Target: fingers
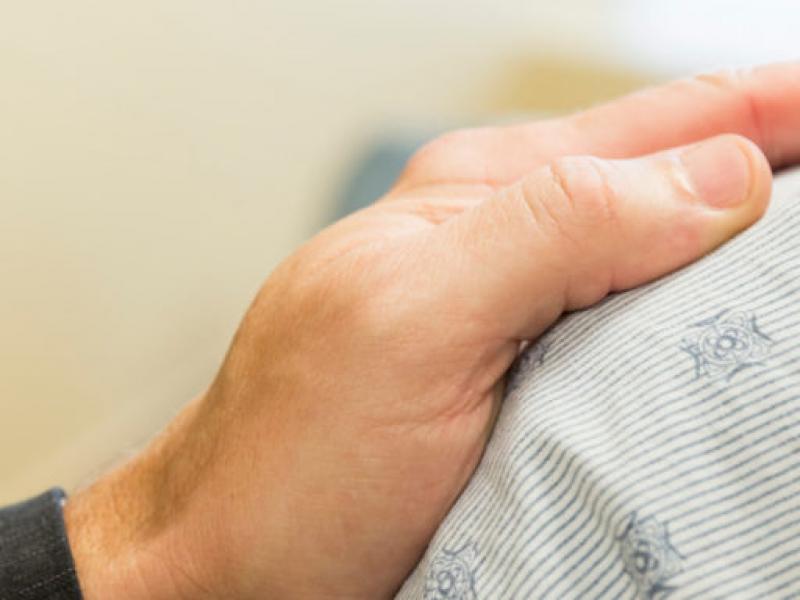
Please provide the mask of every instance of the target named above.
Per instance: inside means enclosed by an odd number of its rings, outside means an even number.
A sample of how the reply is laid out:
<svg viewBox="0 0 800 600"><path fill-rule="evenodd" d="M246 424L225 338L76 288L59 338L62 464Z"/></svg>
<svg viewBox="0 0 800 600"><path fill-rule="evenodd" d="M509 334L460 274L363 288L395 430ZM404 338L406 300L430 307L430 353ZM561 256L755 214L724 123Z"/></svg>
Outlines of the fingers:
<svg viewBox="0 0 800 600"><path fill-rule="evenodd" d="M747 137L759 146L773 165L780 166L800 159L800 63L787 63L746 70L731 71L699 76L627 96L617 101L576 115L565 122L565 127L574 128L590 153L613 157L627 157L685 144L722 133L737 133Z"/></svg>
<svg viewBox="0 0 800 600"><path fill-rule="evenodd" d="M533 169L561 156L587 154L609 158L627 158L686 144L723 133L736 133L749 138L762 149L774 167L800 162L800 63L787 63L696 77L641 91L569 117L508 127L465 130L444 136L423 149L408 172L415 184L452 179L500 185L510 184Z"/></svg>
<svg viewBox="0 0 800 600"><path fill-rule="evenodd" d="M432 230L433 248L444 253L435 278L447 286L452 297L470 299L470 308L478 318L497 318L500 336L525 339L537 336L564 311L588 306L611 292L639 285L684 265L706 253L759 218L767 204L771 186L771 170L757 147L742 137L728 135L658 154L628 160L606 160L589 157L562 158L536 170L492 199Z"/></svg>

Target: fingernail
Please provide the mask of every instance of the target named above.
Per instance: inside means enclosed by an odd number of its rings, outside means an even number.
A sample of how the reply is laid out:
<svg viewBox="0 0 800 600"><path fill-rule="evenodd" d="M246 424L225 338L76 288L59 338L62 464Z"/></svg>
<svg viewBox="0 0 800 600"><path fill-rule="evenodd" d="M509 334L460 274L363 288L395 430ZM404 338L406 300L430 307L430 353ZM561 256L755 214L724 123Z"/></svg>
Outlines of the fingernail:
<svg viewBox="0 0 800 600"><path fill-rule="evenodd" d="M731 136L722 136L692 146L682 152L681 161L697 198L712 207L723 209L738 207L749 198L752 187L752 176L749 157L745 153L744 145Z"/></svg>

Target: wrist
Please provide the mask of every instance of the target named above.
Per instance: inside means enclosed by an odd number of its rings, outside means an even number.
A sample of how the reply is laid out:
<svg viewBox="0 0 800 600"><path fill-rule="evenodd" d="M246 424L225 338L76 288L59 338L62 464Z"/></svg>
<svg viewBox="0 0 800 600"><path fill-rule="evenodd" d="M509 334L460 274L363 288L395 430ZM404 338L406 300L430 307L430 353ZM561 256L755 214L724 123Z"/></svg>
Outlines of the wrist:
<svg viewBox="0 0 800 600"><path fill-rule="evenodd" d="M179 417L173 425L142 453L68 499L64 508L65 524L84 600L103 600L110 598L125 600L210 599L214 598L202 584L200 575L210 571L207 561L201 559L198 549L207 545L198 543L198 533L187 517L187 498L176 498L172 477L175 466L172 457L180 422L186 420Z"/></svg>

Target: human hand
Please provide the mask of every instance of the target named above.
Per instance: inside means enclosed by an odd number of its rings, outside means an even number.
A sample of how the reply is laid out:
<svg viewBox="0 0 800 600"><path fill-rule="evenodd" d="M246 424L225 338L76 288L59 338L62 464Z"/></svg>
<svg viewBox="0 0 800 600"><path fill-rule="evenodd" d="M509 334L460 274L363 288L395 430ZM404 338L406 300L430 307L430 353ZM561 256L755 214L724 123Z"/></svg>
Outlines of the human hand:
<svg viewBox="0 0 800 600"><path fill-rule="evenodd" d="M771 168L797 161L800 153L800 66L783 64L745 73L701 77L642 92L571 117L511 127L467 130L445 135L419 151L388 196L320 233L271 274L245 317L216 380L143 453L70 499L66 520L86 598L385 598L397 591L477 465L497 411L505 373L524 340L534 339L564 312L589 306L611 292L642 284L698 258L756 220L767 206Z"/></svg>

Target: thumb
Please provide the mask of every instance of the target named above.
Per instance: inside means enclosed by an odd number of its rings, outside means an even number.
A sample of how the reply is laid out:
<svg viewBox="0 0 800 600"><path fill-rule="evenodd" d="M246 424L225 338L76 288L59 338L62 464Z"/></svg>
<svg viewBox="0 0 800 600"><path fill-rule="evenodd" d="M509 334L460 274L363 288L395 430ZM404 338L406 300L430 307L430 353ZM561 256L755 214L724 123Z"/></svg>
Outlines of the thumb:
<svg viewBox="0 0 800 600"><path fill-rule="evenodd" d="M562 158L530 174L485 203L450 220L431 233L438 238L436 247L446 253L439 279L457 298L467 298L480 319L495 318L503 336L522 339L536 337L564 311L586 307L609 293L637 286L678 268L702 256L757 220L767 207L771 185L771 170L760 149L745 138L726 135L637 159L607 160L583 156Z"/></svg>

